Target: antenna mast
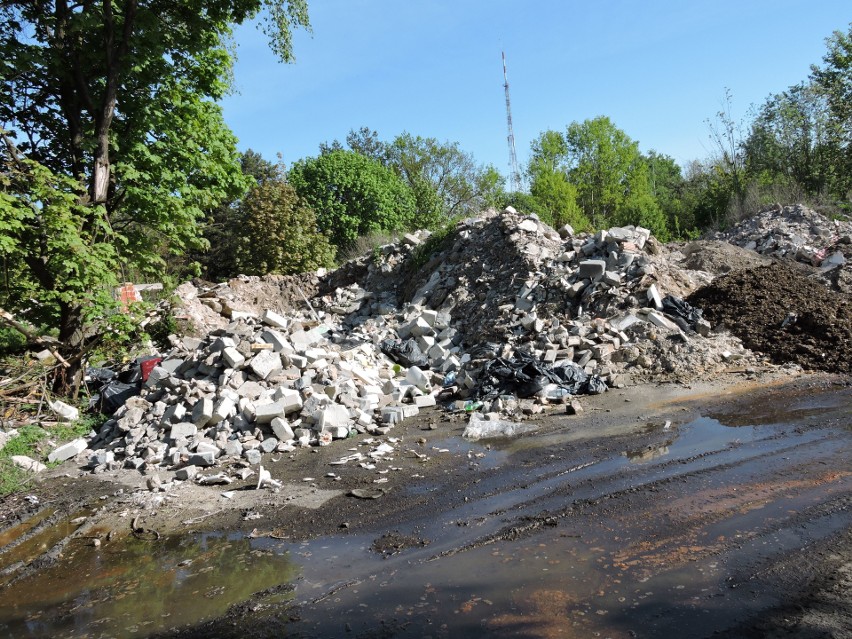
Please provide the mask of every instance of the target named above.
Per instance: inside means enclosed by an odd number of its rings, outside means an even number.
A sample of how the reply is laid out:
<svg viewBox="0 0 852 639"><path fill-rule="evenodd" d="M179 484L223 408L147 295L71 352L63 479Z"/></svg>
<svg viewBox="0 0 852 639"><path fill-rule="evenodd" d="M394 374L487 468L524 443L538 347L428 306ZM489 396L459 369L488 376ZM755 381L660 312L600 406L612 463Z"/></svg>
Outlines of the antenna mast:
<svg viewBox="0 0 852 639"><path fill-rule="evenodd" d="M510 159L510 184L513 192L518 192L521 188L521 179L517 159L511 112L510 97L505 52L501 52L503 65L506 108L507 118L508 134L507 138L509 147Z"/></svg>

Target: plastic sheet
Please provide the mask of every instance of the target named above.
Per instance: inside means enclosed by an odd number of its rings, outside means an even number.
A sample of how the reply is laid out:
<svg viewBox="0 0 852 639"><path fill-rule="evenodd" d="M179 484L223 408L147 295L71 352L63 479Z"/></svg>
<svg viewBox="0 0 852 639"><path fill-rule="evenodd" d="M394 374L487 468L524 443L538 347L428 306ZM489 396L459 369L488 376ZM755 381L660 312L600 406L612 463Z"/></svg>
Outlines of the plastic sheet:
<svg viewBox="0 0 852 639"><path fill-rule="evenodd" d="M581 394L597 394L607 391L606 383L597 376L589 376L583 368L572 362L553 367L525 353L517 353L511 358L498 358L491 360L485 364L476 393L477 397L492 398L502 394L512 394L520 398L527 398L535 396L550 384L555 384L572 395Z"/></svg>
<svg viewBox="0 0 852 639"><path fill-rule="evenodd" d="M662 300L663 311L670 316L674 318L676 323L683 329L695 329L697 322L702 319L703 311L692 306L683 299L670 295L666 295ZM685 327L681 322L686 323Z"/></svg>
<svg viewBox="0 0 852 639"><path fill-rule="evenodd" d="M414 339L402 340L398 340L388 339L381 342L380 347L381 351L397 363L403 366L408 367L416 366L422 369L429 369L429 363L428 358L422 352Z"/></svg>

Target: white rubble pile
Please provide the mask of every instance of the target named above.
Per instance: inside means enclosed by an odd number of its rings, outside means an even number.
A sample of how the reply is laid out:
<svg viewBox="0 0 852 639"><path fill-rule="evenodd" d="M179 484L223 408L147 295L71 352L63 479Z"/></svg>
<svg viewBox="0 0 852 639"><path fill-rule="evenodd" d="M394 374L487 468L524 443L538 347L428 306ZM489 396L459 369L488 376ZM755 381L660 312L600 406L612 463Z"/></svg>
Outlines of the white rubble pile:
<svg viewBox="0 0 852 639"><path fill-rule="evenodd" d="M744 220L727 231L716 233L715 237L768 256L798 261L828 269L839 267L850 268L842 247L849 246L852 235L852 223L829 219L815 211L797 203L791 206L776 206Z"/></svg>
<svg viewBox="0 0 852 639"><path fill-rule="evenodd" d="M258 467L266 456L347 438L357 433L386 434L396 424L437 403L439 392L452 392L457 399L475 398L484 365L490 360L524 352L549 367L576 367L616 388L636 378L689 378L725 368L733 360L750 361L751 354L729 335L713 333L707 322L688 324L662 310L665 294L684 295L697 286L695 278L666 260L666 250L642 227L617 227L591 234L575 233L568 225L557 231L510 208L461 221L454 233L433 242L425 232L409 235L331 273L298 277L236 278L225 284L203 290L188 283L182 286L188 317L202 318L200 326L220 326L202 338L174 338L172 349L151 373L140 397L130 398L100 430L81 454L71 447L67 454L85 457L95 471L118 467L182 469L179 476L202 481L197 469L218 466L224 459ZM415 343L425 359L423 366L404 364L381 353L384 341ZM484 410L509 415L538 412L500 395ZM486 419L475 417L470 436L478 431L522 432L490 414ZM551 385L535 399L539 404L571 401Z"/></svg>
<svg viewBox="0 0 852 639"><path fill-rule="evenodd" d="M430 371L413 367L403 368L389 360L378 348L379 337L396 336L388 327L355 330L340 338L339 328L309 320L303 315L283 315L269 310L257 316L243 316L204 338L173 338L174 348L154 367L144 385L142 395L128 400L89 442L89 466L98 471L122 466L143 469L156 467L195 469L214 466L227 459L259 466L264 456L314 445L326 445L358 433L387 434L394 425L419 413L419 408L436 404L434 395L442 389ZM459 350L447 341L445 351L436 350L429 364L436 368ZM197 471L188 470L181 475L191 479ZM81 451L69 449L69 458Z"/></svg>

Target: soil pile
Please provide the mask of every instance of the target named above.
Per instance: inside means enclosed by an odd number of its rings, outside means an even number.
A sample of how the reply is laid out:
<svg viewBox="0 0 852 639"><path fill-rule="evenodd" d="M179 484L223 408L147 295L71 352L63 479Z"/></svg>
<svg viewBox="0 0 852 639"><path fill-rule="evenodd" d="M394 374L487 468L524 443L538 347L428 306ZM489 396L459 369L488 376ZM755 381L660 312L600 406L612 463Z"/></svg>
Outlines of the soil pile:
<svg viewBox="0 0 852 639"><path fill-rule="evenodd" d="M782 262L769 265L735 272L720 277L688 298L689 303L703 308L706 317L720 329L727 328L750 349L769 354L775 363L794 362L807 369L852 374L852 295L832 291L821 285L818 279L804 275L800 270Z"/></svg>

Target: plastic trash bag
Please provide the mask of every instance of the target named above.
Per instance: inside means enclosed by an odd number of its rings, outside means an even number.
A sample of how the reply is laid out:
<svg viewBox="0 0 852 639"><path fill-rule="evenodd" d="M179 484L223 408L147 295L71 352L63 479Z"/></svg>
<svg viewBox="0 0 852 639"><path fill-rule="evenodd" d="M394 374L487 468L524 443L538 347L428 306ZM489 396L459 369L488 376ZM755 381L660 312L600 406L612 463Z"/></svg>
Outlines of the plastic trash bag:
<svg viewBox="0 0 852 639"><path fill-rule="evenodd" d="M111 415L119 408L130 398L140 393L140 387L139 383L135 383L129 384L118 381L113 381L106 385L102 390L100 394L100 411L107 415Z"/></svg>
<svg viewBox="0 0 852 639"><path fill-rule="evenodd" d="M387 339L380 343L380 348L383 353L399 364L406 367L416 366L422 369L429 369L429 362L427 356L423 354L419 347L414 339L402 340Z"/></svg>
<svg viewBox="0 0 852 639"><path fill-rule="evenodd" d="M511 358L497 358L485 363L479 385L476 390L477 397L490 398L503 394L512 394L520 398L527 398L535 396L550 384L555 384L573 394L597 394L607 390L606 384L597 376L590 376L577 364L570 362L554 367L538 360L526 353L518 352Z"/></svg>
<svg viewBox="0 0 852 639"><path fill-rule="evenodd" d="M537 425L531 422L514 422L506 420L485 420L480 413L472 413L468 424L463 432L462 437L470 441L476 441L480 439L507 437L513 437L525 433L533 431L537 429Z"/></svg>
<svg viewBox="0 0 852 639"><path fill-rule="evenodd" d="M692 306L684 300L669 294L664 297L662 301L663 312L674 318L676 323L683 329L689 328L694 330L698 321L702 319L703 311ZM686 323L685 327L681 322Z"/></svg>

